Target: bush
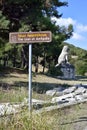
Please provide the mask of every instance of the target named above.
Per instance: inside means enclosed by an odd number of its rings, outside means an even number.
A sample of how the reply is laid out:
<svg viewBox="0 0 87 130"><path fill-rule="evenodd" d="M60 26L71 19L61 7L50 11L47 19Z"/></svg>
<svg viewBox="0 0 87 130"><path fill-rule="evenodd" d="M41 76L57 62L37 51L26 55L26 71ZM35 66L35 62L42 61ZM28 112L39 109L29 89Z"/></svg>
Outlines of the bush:
<svg viewBox="0 0 87 130"><path fill-rule="evenodd" d="M62 76L62 73L59 66L58 67L52 66L51 66L47 73L48 74L52 76Z"/></svg>
<svg viewBox="0 0 87 130"><path fill-rule="evenodd" d="M30 116L29 117L29 112L25 113L27 112L23 112L23 113L15 115L9 116L8 118L4 117L2 118L4 119L0 120L0 130L52 130L52 126L48 123L46 122L48 121L47 117L40 114L33 114Z"/></svg>
<svg viewBox="0 0 87 130"><path fill-rule="evenodd" d="M81 75L84 76L87 71L87 63L83 61L80 60L75 64L76 70L77 75Z"/></svg>
<svg viewBox="0 0 87 130"><path fill-rule="evenodd" d="M32 88L33 86L33 91L34 91L41 94L46 93L47 90L53 89L54 88L50 85L46 83L33 83Z"/></svg>

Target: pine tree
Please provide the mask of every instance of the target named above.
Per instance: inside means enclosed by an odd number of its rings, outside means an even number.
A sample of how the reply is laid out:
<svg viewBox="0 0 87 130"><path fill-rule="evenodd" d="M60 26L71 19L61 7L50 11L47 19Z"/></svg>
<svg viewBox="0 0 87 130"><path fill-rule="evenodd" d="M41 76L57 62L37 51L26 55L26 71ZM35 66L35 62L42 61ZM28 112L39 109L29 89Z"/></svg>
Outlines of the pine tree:
<svg viewBox="0 0 87 130"><path fill-rule="evenodd" d="M1 4L0 5L0 23L1 27L0 32L0 39L2 40L1 42L3 43L3 38L5 43L8 43L9 36L9 32L27 31L27 32L31 30L32 31L40 31L49 30L53 33L52 38L53 39L51 45L50 44L46 45L34 45L33 48L34 52L33 57L35 57L36 61L36 63L38 62L38 58L39 56L43 56L44 64L44 68L46 63L49 59L57 58L56 57L57 53L56 54L55 52L55 48L58 53L59 49L58 48L60 44L65 40L71 37L73 29L72 25L70 25L67 29L64 27L60 27L55 24L55 22L52 22L51 19L53 17L59 18L63 15L59 13L58 8L63 7L61 6L66 6L69 4L66 2L62 2L59 0L11 0L5 1L7 0L2 0ZM23 64L19 66L24 66L22 67L28 66L28 53L27 44L23 45L21 45L21 50L22 50L20 54L22 55L21 58L20 63L22 63ZM11 55L11 53L13 53L15 54L13 46L11 49L9 46L9 53L7 54ZM19 44L17 47L16 45L17 52L16 54L20 52L18 50ZM10 56L8 56L12 58L8 60L10 60L13 58ZM39 50L40 50L38 53L36 52ZM18 59L20 57L19 55ZM15 60L14 60L15 62L17 61ZM6 47L8 46L3 46ZM22 54L23 53L25 54ZM47 61L46 60L47 58ZM58 51L57 50L58 49Z"/></svg>

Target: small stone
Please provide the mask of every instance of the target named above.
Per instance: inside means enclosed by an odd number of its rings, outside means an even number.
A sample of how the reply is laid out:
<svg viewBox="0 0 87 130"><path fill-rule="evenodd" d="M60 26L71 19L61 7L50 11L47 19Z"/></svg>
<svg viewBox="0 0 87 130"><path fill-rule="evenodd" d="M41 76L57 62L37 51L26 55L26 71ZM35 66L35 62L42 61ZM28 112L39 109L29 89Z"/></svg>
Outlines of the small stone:
<svg viewBox="0 0 87 130"><path fill-rule="evenodd" d="M73 92L77 89L76 88L75 86L71 87L70 87L64 90L63 92L64 94L68 94Z"/></svg>
<svg viewBox="0 0 87 130"><path fill-rule="evenodd" d="M53 96L56 94L56 90L48 90L47 92L46 90L46 95Z"/></svg>

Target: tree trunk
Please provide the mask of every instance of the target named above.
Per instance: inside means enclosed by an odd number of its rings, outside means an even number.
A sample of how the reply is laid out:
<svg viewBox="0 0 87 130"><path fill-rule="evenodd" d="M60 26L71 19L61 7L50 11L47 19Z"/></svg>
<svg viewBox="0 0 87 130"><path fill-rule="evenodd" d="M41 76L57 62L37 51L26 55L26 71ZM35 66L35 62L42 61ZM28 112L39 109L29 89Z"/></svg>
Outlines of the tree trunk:
<svg viewBox="0 0 87 130"><path fill-rule="evenodd" d="M6 56L4 56L3 61L3 65L5 68L8 64L8 57Z"/></svg>
<svg viewBox="0 0 87 130"><path fill-rule="evenodd" d="M46 60L46 56L44 51L44 53L43 64L43 74L45 72Z"/></svg>
<svg viewBox="0 0 87 130"><path fill-rule="evenodd" d="M25 46L22 47L21 56L21 67L25 69L28 69L28 59L27 54L28 56L27 52L28 53Z"/></svg>
<svg viewBox="0 0 87 130"><path fill-rule="evenodd" d="M36 58L35 69L35 73L38 73L38 55Z"/></svg>

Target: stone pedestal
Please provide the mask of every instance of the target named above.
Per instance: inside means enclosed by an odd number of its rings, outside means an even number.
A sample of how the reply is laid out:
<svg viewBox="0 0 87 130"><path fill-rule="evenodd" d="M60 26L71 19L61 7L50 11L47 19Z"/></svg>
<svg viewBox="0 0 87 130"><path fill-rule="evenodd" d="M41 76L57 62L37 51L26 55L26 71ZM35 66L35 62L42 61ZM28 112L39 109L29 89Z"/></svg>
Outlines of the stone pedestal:
<svg viewBox="0 0 87 130"><path fill-rule="evenodd" d="M64 75L60 78L67 79L75 79L75 67L72 65L67 63L62 65L61 66L61 70L63 74Z"/></svg>

